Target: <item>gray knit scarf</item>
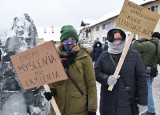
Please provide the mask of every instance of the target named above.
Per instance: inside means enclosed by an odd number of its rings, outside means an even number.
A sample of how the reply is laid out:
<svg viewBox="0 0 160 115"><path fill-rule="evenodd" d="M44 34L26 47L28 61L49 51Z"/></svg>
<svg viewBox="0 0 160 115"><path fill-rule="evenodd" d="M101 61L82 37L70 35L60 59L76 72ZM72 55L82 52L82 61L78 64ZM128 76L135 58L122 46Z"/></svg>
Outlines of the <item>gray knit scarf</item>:
<svg viewBox="0 0 160 115"><path fill-rule="evenodd" d="M126 42L124 41L119 42L121 43L111 42L108 41L108 52L112 54L117 54L122 53Z"/></svg>

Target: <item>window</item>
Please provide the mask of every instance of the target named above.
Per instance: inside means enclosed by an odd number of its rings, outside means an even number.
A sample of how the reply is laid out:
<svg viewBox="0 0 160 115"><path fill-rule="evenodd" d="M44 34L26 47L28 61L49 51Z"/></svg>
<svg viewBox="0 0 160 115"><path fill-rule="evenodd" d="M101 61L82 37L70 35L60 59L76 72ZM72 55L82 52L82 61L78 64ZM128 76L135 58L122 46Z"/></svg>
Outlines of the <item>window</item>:
<svg viewBox="0 0 160 115"><path fill-rule="evenodd" d="M148 9L154 12L158 12L158 5L154 5L156 6L152 6L149 8Z"/></svg>
<svg viewBox="0 0 160 115"><path fill-rule="evenodd" d="M156 5L155 8L155 12L158 12L158 5Z"/></svg>
<svg viewBox="0 0 160 115"><path fill-rule="evenodd" d="M46 28L44 28L44 33L46 33Z"/></svg>
<svg viewBox="0 0 160 115"><path fill-rule="evenodd" d="M54 33L54 26L50 27L52 28L52 33Z"/></svg>
<svg viewBox="0 0 160 115"><path fill-rule="evenodd" d="M83 33L82 36L85 41L85 37L87 37L85 35L87 34Z"/></svg>
<svg viewBox="0 0 160 115"><path fill-rule="evenodd" d="M97 26L96 29L96 31L99 31L99 26Z"/></svg>
<svg viewBox="0 0 160 115"><path fill-rule="evenodd" d="M104 23L102 26L102 30L104 30L106 25Z"/></svg>
<svg viewBox="0 0 160 115"><path fill-rule="evenodd" d="M112 27L112 23L111 22L107 22L106 25L105 29L106 27L106 31L109 31Z"/></svg>
<svg viewBox="0 0 160 115"><path fill-rule="evenodd" d="M131 34L128 34L128 38L130 35Z"/></svg>
<svg viewBox="0 0 160 115"><path fill-rule="evenodd" d="M97 41L99 41L99 37L97 37Z"/></svg>

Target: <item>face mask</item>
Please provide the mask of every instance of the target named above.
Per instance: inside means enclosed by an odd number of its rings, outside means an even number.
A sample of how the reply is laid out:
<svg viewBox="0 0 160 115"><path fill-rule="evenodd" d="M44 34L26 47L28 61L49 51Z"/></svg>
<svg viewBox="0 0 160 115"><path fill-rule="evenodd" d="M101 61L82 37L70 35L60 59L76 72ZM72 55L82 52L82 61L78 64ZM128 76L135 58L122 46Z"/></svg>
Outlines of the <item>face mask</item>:
<svg viewBox="0 0 160 115"><path fill-rule="evenodd" d="M117 45L121 43L123 41L121 40L117 40L113 41L113 44L117 44Z"/></svg>
<svg viewBox="0 0 160 115"><path fill-rule="evenodd" d="M116 41L112 42L108 42L108 52L112 54L117 54L122 53L125 46L125 41Z"/></svg>
<svg viewBox="0 0 160 115"><path fill-rule="evenodd" d="M64 40L62 43L64 47L65 52L66 51L70 51L74 48L76 44L76 40Z"/></svg>

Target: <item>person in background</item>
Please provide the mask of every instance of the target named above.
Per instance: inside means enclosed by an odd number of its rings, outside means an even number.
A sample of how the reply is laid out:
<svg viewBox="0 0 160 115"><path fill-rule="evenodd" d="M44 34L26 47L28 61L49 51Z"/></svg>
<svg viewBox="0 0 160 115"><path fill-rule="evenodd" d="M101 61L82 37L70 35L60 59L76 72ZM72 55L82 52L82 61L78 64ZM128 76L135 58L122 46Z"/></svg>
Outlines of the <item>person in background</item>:
<svg viewBox="0 0 160 115"><path fill-rule="evenodd" d="M118 76L118 80L114 74L115 70L120 58L124 48L125 44L126 34L120 29L111 29L108 33L107 37L108 43L108 49L105 51L103 51L98 60L95 66L96 78L97 81L101 84L100 103L100 115L135 115L134 112L133 108L129 95L128 91L130 91L136 100L139 111L139 112L143 112L146 109L147 105L147 83L145 75L145 69L144 64L140 56L135 50L129 49L128 53L127 54L122 67ZM112 91L107 90L110 85L114 85L114 87Z"/></svg>
<svg viewBox="0 0 160 115"><path fill-rule="evenodd" d="M95 64L96 63L99 57L102 52L102 43L100 41L96 41L94 45L93 46L92 56L92 60Z"/></svg>
<svg viewBox="0 0 160 115"><path fill-rule="evenodd" d="M76 31L74 27L70 25L66 25L61 28L61 36L60 38L61 44L58 46L57 51L68 76L68 79L66 80L51 84L50 83L51 93L49 92L44 93L45 97L49 100L51 99L51 96L54 96L59 109L60 109L61 115L96 115L97 103L97 97L96 84L95 73L93 67L92 61L90 57L85 50L78 45L79 38ZM84 95L82 95L75 85L70 79L70 77L74 80Z"/></svg>
<svg viewBox="0 0 160 115"><path fill-rule="evenodd" d="M131 44L130 43L130 48L133 49L133 43L135 42L136 38L133 38Z"/></svg>
<svg viewBox="0 0 160 115"><path fill-rule="evenodd" d="M158 72L157 67L158 55L159 55L158 52L159 51L160 51L160 49L158 49L158 46L160 37L160 33L158 32L154 32L152 35L150 40L149 40L142 38L138 40L135 41L133 45L133 48L137 50L140 53L143 60L145 64L146 68L146 73L148 89L148 111L147 111L142 115L156 115L154 104L153 96L152 91L152 84L155 77L157 76Z"/></svg>

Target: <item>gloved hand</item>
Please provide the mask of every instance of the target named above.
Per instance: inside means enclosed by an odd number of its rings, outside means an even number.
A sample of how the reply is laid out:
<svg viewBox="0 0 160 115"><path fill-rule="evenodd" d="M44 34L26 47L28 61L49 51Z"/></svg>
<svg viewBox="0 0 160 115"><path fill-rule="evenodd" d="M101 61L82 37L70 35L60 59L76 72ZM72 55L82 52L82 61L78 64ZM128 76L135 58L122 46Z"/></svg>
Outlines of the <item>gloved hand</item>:
<svg viewBox="0 0 160 115"><path fill-rule="evenodd" d="M88 111L88 115L96 115L96 112Z"/></svg>
<svg viewBox="0 0 160 115"><path fill-rule="evenodd" d="M108 85L115 85L117 81L117 80L120 76L119 74L117 79L114 75L110 75L108 79L108 83L107 81Z"/></svg>
<svg viewBox="0 0 160 115"><path fill-rule="evenodd" d="M141 105L137 104L138 108L140 114L146 111L147 107L147 105Z"/></svg>
<svg viewBox="0 0 160 115"><path fill-rule="evenodd" d="M45 92L44 94L45 98L49 101L52 99L52 95L53 97L56 96L56 90L53 88L49 89L52 91L50 92Z"/></svg>

